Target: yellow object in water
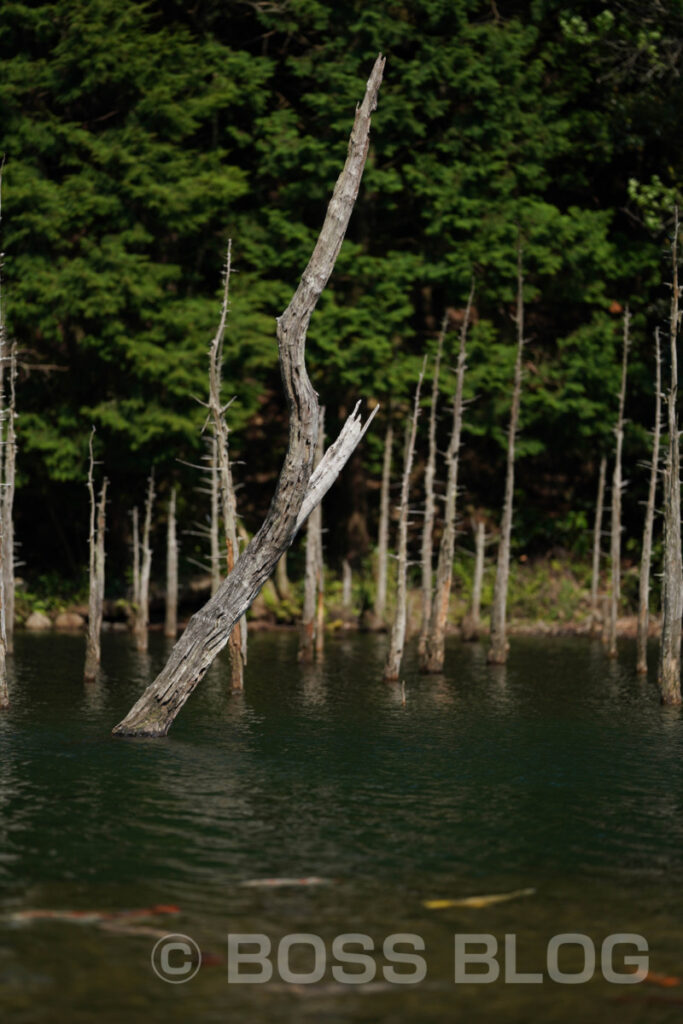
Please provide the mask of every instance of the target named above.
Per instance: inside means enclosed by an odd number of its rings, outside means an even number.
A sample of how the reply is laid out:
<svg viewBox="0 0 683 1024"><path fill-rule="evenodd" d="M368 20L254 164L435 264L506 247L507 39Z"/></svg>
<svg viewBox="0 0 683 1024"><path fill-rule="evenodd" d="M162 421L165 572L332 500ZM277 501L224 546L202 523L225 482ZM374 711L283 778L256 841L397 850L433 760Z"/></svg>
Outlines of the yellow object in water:
<svg viewBox="0 0 683 1024"><path fill-rule="evenodd" d="M467 897L456 899L440 899L423 901L423 905L428 909L437 910L458 907L479 909L518 898L535 894L536 890L532 888L527 888L504 893Z"/></svg>

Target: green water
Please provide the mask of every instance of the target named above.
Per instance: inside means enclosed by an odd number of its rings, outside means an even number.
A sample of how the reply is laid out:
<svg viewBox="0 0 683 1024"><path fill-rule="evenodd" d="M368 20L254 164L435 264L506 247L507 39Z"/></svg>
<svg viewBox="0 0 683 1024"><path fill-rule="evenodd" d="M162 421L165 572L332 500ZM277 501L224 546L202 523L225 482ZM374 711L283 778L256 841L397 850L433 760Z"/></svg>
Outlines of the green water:
<svg viewBox="0 0 683 1024"><path fill-rule="evenodd" d="M613 932L639 933L648 940L651 972L683 976L683 721L680 711L660 708L652 682L641 682L632 670L634 648L625 644L616 664L589 640L514 640L506 668L487 667L482 646L452 645L445 676L421 679L409 654L405 668L406 698L380 682L386 638L355 636L330 641L323 667L297 666L295 637L279 632L253 637L244 696L228 696L226 663L215 665L165 741L113 740L108 733L165 660L169 644L153 634L148 657L132 651L128 637L104 636L102 677L91 687L81 683L83 640L79 637L19 636L12 668L12 708L0 720L0 1019L25 1024L218 1021L280 1022L547 1021L679 1021L683 1016L683 987L609 985L599 973L582 985L454 984L455 933L516 934L518 970L545 972L547 943L557 933L585 933L597 947ZM320 935L328 953L328 969L321 983L290 985L275 977L267 984L229 984L226 964L227 934L264 933L274 946L293 931ZM29 909L119 910L176 904L179 914L134 922L151 931L112 932L94 922L44 921L20 923L12 916ZM153 973L149 955L163 931L189 935L208 960L187 984L168 985ZM349 931L367 934L374 944L377 975L370 985L343 985L331 978L333 938ZM418 985L386 983L382 940L395 933L413 933L423 939L426 976ZM529 887L535 894L485 908L425 909L423 900L506 892ZM253 888L243 881L278 876L320 876L328 883L309 887ZM301 947L292 954L292 969L312 971L313 955ZM569 949L562 969L580 970L582 959Z"/></svg>

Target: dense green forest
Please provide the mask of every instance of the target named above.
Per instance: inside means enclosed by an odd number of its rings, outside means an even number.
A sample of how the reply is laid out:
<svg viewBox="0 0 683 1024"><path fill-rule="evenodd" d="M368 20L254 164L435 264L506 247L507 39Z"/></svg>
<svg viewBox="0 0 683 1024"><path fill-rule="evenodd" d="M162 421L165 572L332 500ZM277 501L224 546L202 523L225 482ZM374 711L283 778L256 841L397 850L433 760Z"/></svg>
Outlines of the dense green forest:
<svg viewBox="0 0 683 1024"><path fill-rule="evenodd" d="M482 509L497 522L502 498L506 433L515 350L513 320L518 231L524 243L527 343L518 455L515 545L531 555L557 548L586 553L600 456L612 450L620 372L621 312L627 302L635 315L626 412L625 556L637 549L647 477L648 432L653 418L653 331L668 315L667 215L683 172L682 4L676 0L643 5L633 0L520 3L471 0L197 0L193 5L161 0L68 0L5 3L0 8L0 116L5 164L2 195L3 303L9 333L20 349L16 533L26 576L52 571L77 577L87 565L87 452L91 424L96 425L96 451L110 480L109 576L124 579L131 506L142 503L146 474L155 466L159 495L159 541L169 486L178 482L181 526L207 515L193 463L201 456L208 345L217 323L226 243L233 238L233 276L224 372L225 397L236 396L229 413L239 506L248 530L258 525L269 503L287 433L273 328L308 258L345 151L354 108L378 50L388 58L363 186L337 266L309 329L308 360L332 437L358 397L383 408L326 504L327 548L332 561L366 554L374 541L384 431L388 416L403 423L424 353L433 353L442 317L450 310L445 366L453 366L462 311L474 275L476 309L469 347L460 510ZM418 441L415 500L426 441ZM454 373L442 373L444 397L454 388ZM442 416L440 448L447 447L448 415ZM182 549L187 556L199 542L186 536Z"/></svg>

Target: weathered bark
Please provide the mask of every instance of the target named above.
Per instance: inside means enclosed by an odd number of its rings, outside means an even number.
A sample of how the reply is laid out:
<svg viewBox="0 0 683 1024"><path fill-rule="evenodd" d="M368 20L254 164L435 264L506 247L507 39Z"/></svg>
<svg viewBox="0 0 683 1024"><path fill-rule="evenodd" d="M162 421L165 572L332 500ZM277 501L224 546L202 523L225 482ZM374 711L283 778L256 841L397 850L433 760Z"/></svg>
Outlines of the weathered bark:
<svg viewBox="0 0 683 1024"><path fill-rule="evenodd" d="M659 453L661 429L661 354L659 328L655 332L656 365L655 382L655 414L649 486L644 525L639 582L639 605L637 635L637 672L642 674L647 673L647 643L649 628L649 598L652 543L657 481L659 468Z"/></svg>
<svg viewBox="0 0 683 1024"><path fill-rule="evenodd" d="M662 622L659 657L658 676L662 703L672 705L681 703L680 657L681 653L681 620L683 613L683 568L681 542L680 454L677 409L678 374L677 361L677 343L679 324L679 274L678 267L679 215L676 207L672 248L672 291L670 321L670 378L667 398L668 448L663 477L663 514L664 520L662 594Z"/></svg>
<svg viewBox="0 0 683 1024"><path fill-rule="evenodd" d="M475 542L475 556L471 608L462 625L462 640L473 641L478 640L481 629L481 602L485 562L486 530L485 521L481 518L476 518L473 522Z"/></svg>
<svg viewBox="0 0 683 1024"><path fill-rule="evenodd" d="M16 471L16 455L17 449L15 428L16 408L16 342L11 347L9 366L10 398L7 414L7 425L4 462L4 474L2 504L2 536L4 547L2 560L4 605L6 609L5 618L7 653L13 653L14 645L15 598L14 549L14 522L13 513Z"/></svg>
<svg viewBox="0 0 683 1024"><path fill-rule="evenodd" d="M447 473L443 531L439 548L434 599L432 603L430 621L424 650L420 658L420 670L426 673L438 673L443 671L445 656L445 639L452 582L456 529L457 493L463 410L463 393L466 368L466 345L474 294L474 282L472 282L461 327L456 376L456 389L453 403L451 435L446 455Z"/></svg>
<svg viewBox="0 0 683 1024"><path fill-rule="evenodd" d="M383 680L388 681L398 681L405 642L407 611L407 545L410 479L412 470L419 409L420 393L426 365L425 359L417 383L414 400L412 417L407 429L399 512L397 564L397 581L396 608L391 633L390 644L384 669Z"/></svg>
<svg viewBox="0 0 683 1024"><path fill-rule="evenodd" d="M590 598L591 606L591 612L590 623L592 632L596 632L600 617L598 607L599 601L602 529L605 487L607 459L603 456L600 463L593 536L592 571L591 594Z"/></svg>
<svg viewBox="0 0 683 1024"><path fill-rule="evenodd" d="M445 313L438 338L432 387L428 437L428 455L425 471L425 501L421 548L421 625L418 646L420 659L424 657L430 625L433 584L433 536L435 503L434 486L436 463L436 428L439 385L439 373L443 347L449 315Z"/></svg>
<svg viewBox="0 0 683 1024"><path fill-rule="evenodd" d="M141 550L141 561L138 606L135 625L135 636L137 649L145 652L148 648L149 604L149 588L151 572L152 550L150 546L151 520L155 494L154 485L154 475L153 471L148 479L148 488L145 506L145 517L143 527Z"/></svg>
<svg viewBox="0 0 683 1024"><path fill-rule="evenodd" d="M314 474L312 464L317 437L318 401L305 367L305 340L310 317L334 267L359 188L368 149L371 113L375 108L385 60L380 56L375 63L363 102L357 110L345 166L336 185L317 244L292 301L278 321L277 332L281 372L290 414L288 446L276 491L264 524L245 549L231 574L204 607L193 616L161 673L114 730L114 734L158 736L167 734L175 718L228 639L234 623L247 610L310 512L322 499L362 437L373 416L363 425L356 408L345 424L336 442L329 448Z"/></svg>
<svg viewBox="0 0 683 1024"><path fill-rule="evenodd" d="M175 638L177 634L178 589L178 551L176 527L176 490L175 485L171 491L168 514L167 529L167 559L165 617L164 636L171 638Z"/></svg>
<svg viewBox="0 0 683 1024"><path fill-rule="evenodd" d="M94 429L90 441L90 459L88 483L91 510L90 523L90 533L88 628L86 638L86 654L84 672L85 681L95 680L101 657L101 635L105 586L105 547L107 478L103 480L98 501L95 500L93 473L94 466L92 444Z"/></svg>
<svg viewBox="0 0 683 1024"><path fill-rule="evenodd" d="M132 601L134 612L134 623L137 619L137 615L140 601L140 551L139 528L139 512L136 506L132 511L132 544L133 554L132 577Z"/></svg>
<svg viewBox="0 0 683 1024"><path fill-rule="evenodd" d="M229 307L229 290L231 270L231 239L227 251L223 301L218 329L211 343L209 355L209 398L208 405L216 447L220 501L226 551L227 575L232 572L238 556L235 497L228 448L229 433L224 413L230 403L224 406L221 400L223 345ZM231 675L231 686L233 690L242 690L244 685L241 628L241 621L234 624L229 640Z"/></svg>
<svg viewBox="0 0 683 1024"><path fill-rule="evenodd" d="M611 576L609 618L609 626L607 640L607 653L609 657L617 657L617 621L620 596L621 568L621 503L622 481L622 462L624 411L626 388L628 353L630 341L629 335L631 314L627 305L624 314L622 372L617 419L615 430L615 461L613 471L611 501L611 525L610 548Z"/></svg>
<svg viewBox="0 0 683 1024"><path fill-rule="evenodd" d="M305 576L304 581L304 598L299 640L298 660L303 663L312 663L317 650L319 622L318 617L318 601L321 590L322 568L322 510L320 504L310 514L306 527ZM314 468L318 466L323 456L324 440L324 408L319 409L318 437L314 462Z"/></svg>
<svg viewBox="0 0 683 1024"><path fill-rule="evenodd" d="M380 498L380 507L377 554L377 574L374 613L377 621L381 623L384 619L386 607L388 551L389 517L390 482L393 440L393 428L390 422L386 429Z"/></svg>
<svg viewBox="0 0 683 1024"><path fill-rule="evenodd" d="M508 649L506 630L506 613L508 589L514 494L515 443L518 428L522 381L522 356L524 341L524 315L522 249L519 243L518 252L516 320L517 330L517 347L512 402L509 427L505 493L491 615L491 639L487 659L489 663L503 664L507 661Z"/></svg>
<svg viewBox="0 0 683 1024"><path fill-rule="evenodd" d="M9 697L6 666L7 639L6 626L6 602L4 590L5 584L5 545L3 517L0 515L0 710L9 707L10 702ZM2 302L2 294L1 265L0 266L0 434L4 435L6 414L4 404L4 367L6 356L6 333L4 319L4 308ZM4 446L0 444L0 483L4 478L4 468L5 456L3 450ZM0 162L0 221L1 219L2 173L4 165L4 156Z"/></svg>
<svg viewBox="0 0 683 1024"><path fill-rule="evenodd" d="M221 559L219 534L220 524L220 506L217 447L216 437L212 437L210 472L210 487L211 505L209 531L210 545L211 587L210 592L213 597L220 585L222 577L220 563Z"/></svg>

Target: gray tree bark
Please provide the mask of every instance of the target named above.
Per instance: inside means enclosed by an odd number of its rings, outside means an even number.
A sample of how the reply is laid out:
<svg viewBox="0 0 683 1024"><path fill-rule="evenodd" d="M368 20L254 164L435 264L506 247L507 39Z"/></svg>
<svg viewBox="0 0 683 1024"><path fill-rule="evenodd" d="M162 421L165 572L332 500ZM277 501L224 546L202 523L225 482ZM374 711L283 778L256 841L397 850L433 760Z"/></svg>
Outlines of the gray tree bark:
<svg viewBox="0 0 683 1024"><path fill-rule="evenodd" d="M220 525L220 507L217 446L216 438L212 437L211 441L210 486L211 506L209 530L210 543L211 587L210 593L213 596L219 588L223 575L221 571L220 561L221 562L219 533Z"/></svg>
<svg viewBox="0 0 683 1024"><path fill-rule="evenodd" d="M390 422L386 429L380 498L380 509L378 535L376 592L374 607L374 613L378 622L383 622L386 608L388 551L390 483L393 440L393 428Z"/></svg>
<svg viewBox="0 0 683 1024"><path fill-rule="evenodd" d="M590 602L591 612L590 623L592 632L596 632L600 621L599 609L600 573L602 530L607 460L603 455L600 463L593 536L592 569L592 576Z"/></svg>
<svg viewBox="0 0 683 1024"><path fill-rule="evenodd" d="M101 634L105 586L105 547L107 478L102 483L99 498L96 502L94 487L93 429L90 440L90 454L88 484L90 504L88 628L86 638L86 653L84 671L84 681L92 681L96 678L101 658Z"/></svg>
<svg viewBox="0 0 683 1024"><path fill-rule="evenodd" d="M225 418L226 405L222 405L221 396L223 345L229 307L229 289L231 270L231 239L227 251L223 301L218 329L211 343L209 357L209 399L208 404L216 447L221 511L226 548L227 575L233 571L238 555L235 496L228 447L229 432ZM230 654L231 676L231 688L236 691L242 690L244 685L244 662L241 629L241 619L234 624L228 643Z"/></svg>
<svg viewBox="0 0 683 1024"><path fill-rule="evenodd" d="M164 636L171 638L175 638L177 634L178 588L178 552L176 522L176 487L174 486L171 491L169 503L167 527L167 559L165 617Z"/></svg>
<svg viewBox="0 0 683 1024"><path fill-rule="evenodd" d="M662 623L659 654L658 677L662 703L669 705L681 704L681 620L683 613L683 566L681 546L680 454L677 409L678 374L677 359L677 342L679 326L679 271L678 267L679 215L676 207L674 231L671 249L672 261L672 291L670 321L670 378L667 398L668 448L663 477L663 514L664 520L662 594Z"/></svg>
<svg viewBox="0 0 683 1024"><path fill-rule="evenodd" d="M133 622L137 621L137 616L140 600L140 549L139 526L139 512L136 506L132 511L132 546L133 554L132 577L132 602L135 614Z"/></svg>
<svg viewBox="0 0 683 1024"><path fill-rule="evenodd" d="M166 666L113 732L118 735L166 736L174 720L220 650L224 648L234 624L252 603L306 518L323 497L358 444L374 415L363 425L355 407L335 443L331 445L314 474L312 464L317 437L318 403L305 367L305 340L310 317L333 269L358 192L368 150L371 115L375 108L385 61L380 54L375 63L362 104L357 110L345 166L335 187L319 239L291 303L279 319L277 330L281 372L290 412L288 448L276 490L267 518L215 595L194 615L172 652Z"/></svg>
<svg viewBox="0 0 683 1024"><path fill-rule="evenodd" d="M2 500L2 536L4 547L2 566L4 578L4 601L6 609L6 635L7 653L13 653L14 647L15 601L14 546L14 522L13 513L15 489L17 448L15 428L16 410L16 379L17 375L16 342L11 347L9 366L10 399L7 414L7 428L4 461L4 486Z"/></svg>
<svg viewBox="0 0 683 1024"><path fill-rule="evenodd" d="M5 709L10 705L6 666L7 641L6 622L7 618L6 611L5 579L6 575L5 566L5 552L6 546L4 517L0 516L0 709ZM6 416L4 398L4 366L6 358L7 344L4 317L4 307L2 301L2 293L1 264L0 267L0 435L4 435ZM5 457L2 450L4 446L0 445L0 483L4 478L4 467ZM1 220L2 176L4 156L0 162L0 222Z"/></svg>
<svg viewBox="0 0 683 1024"><path fill-rule="evenodd" d="M322 577L322 508L319 504L310 514L306 526L305 574L304 583L304 599L299 639L298 660L303 663L312 663L318 650L318 603ZM314 462L314 469L318 466L323 456L324 442L324 408L319 408L318 437ZM323 641L321 638L321 652Z"/></svg>
<svg viewBox="0 0 683 1024"><path fill-rule="evenodd" d="M288 575L287 566L287 551L280 558L277 563L275 573L275 585L279 599L285 601L291 599L291 587Z"/></svg>
<svg viewBox="0 0 683 1024"><path fill-rule="evenodd" d="M607 641L607 653L609 657L617 657L617 621L620 596L621 566L621 511L622 473L622 457L628 353L630 341L629 335L631 314L627 305L624 314L622 372L617 421L615 429L616 442L615 449L615 461L613 471L611 501L611 524L610 547L611 577L609 619L609 627Z"/></svg>
<svg viewBox="0 0 683 1024"><path fill-rule="evenodd" d="M637 636L637 672L641 674L647 673L647 642L649 630L649 601L652 542L657 483L659 468L659 453L661 429L661 351L659 329L655 330L656 363L655 382L655 415L648 496L645 514L639 581L639 606Z"/></svg>
<svg viewBox="0 0 683 1024"><path fill-rule="evenodd" d="M478 640L481 630L481 603L485 563L486 531L485 521L481 518L474 518L473 529L475 541L475 556L471 608L462 625L462 640L473 641Z"/></svg>
<svg viewBox="0 0 683 1024"><path fill-rule="evenodd" d="M138 608L135 625L135 636L137 649L145 652L148 648L149 606L149 589L151 572L152 552L150 545L151 523L155 493L154 486L154 475L153 470L148 479L148 487L145 505L145 517L143 527L141 550L141 560Z"/></svg>
<svg viewBox="0 0 683 1024"><path fill-rule="evenodd" d="M430 622L424 649L420 658L420 670L427 673L438 673L443 671L445 659L445 639L451 590L456 531L457 494L463 411L463 393L466 368L466 345L474 294L474 282L472 282L460 334L451 435L446 456L447 475L443 531L439 548L434 599L432 604Z"/></svg>
<svg viewBox="0 0 683 1024"><path fill-rule="evenodd" d="M348 613L352 607L352 586L353 578L351 565L348 558L344 558L342 564L342 606Z"/></svg>
<svg viewBox="0 0 683 1024"><path fill-rule="evenodd" d="M412 416L408 429L404 460L399 513L397 567L397 586L396 607L383 678L387 682L398 681L405 642L407 611L407 545L410 480L412 469L419 411L420 393L426 365L426 357L418 379L415 393Z"/></svg>
<svg viewBox="0 0 683 1024"><path fill-rule="evenodd" d="M518 428L522 383L522 356L524 341L524 314L522 248L518 246L517 295L516 323L517 327L517 347L511 412L509 428L505 493L491 616L491 639L487 659L489 663L503 664L507 661L508 649L506 630L506 612L509 576L514 494L515 443Z"/></svg>
<svg viewBox="0 0 683 1024"><path fill-rule="evenodd" d="M434 484L436 465L436 431L440 365L449 315L445 313L438 338L432 386L428 439L428 455L425 471L425 501L421 551L421 625L418 646L419 657L424 658L430 626L433 588L433 538L435 505Z"/></svg>

